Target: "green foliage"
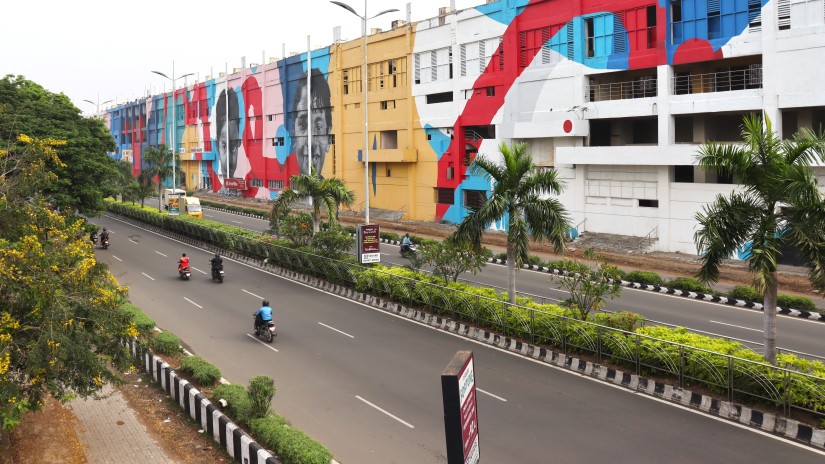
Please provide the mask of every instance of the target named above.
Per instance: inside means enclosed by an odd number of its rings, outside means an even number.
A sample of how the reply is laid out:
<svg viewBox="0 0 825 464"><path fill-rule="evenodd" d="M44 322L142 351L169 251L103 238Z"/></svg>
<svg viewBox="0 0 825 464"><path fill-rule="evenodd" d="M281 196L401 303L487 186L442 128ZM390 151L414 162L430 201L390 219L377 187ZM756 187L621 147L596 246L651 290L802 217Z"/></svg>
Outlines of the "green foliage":
<svg viewBox="0 0 825 464"><path fill-rule="evenodd" d="M157 352L168 355L176 355L181 352L180 341L178 337L169 332L162 332L156 334L152 340L151 345L152 349Z"/></svg>
<svg viewBox="0 0 825 464"><path fill-rule="evenodd" d="M527 259L525 260L525 264L536 266L543 266L545 265L545 261L540 256L534 255L530 254L532 255L528 255Z"/></svg>
<svg viewBox="0 0 825 464"><path fill-rule="evenodd" d="M427 246L442 242L439 240L435 240L418 236L416 235L410 235L410 240L414 243L423 246Z"/></svg>
<svg viewBox="0 0 825 464"><path fill-rule="evenodd" d="M335 225L324 230L321 230L312 237L311 244L313 250L323 256L335 259L339 258L344 254L349 254L354 246L356 239L340 227Z"/></svg>
<svg viewBox="0 0 825 464"><path fill-rule="evenodd" d="M658 286L663 286L665 280L657 273L649 271L633 271L625 274L625 280L638 283L643 284Z"/></svg>
<svg viewBox="0 0 825 464"><path fill-rule="evenodd" d="M735 286L729 293L729 298L736 299L745 301L756 302L760 302L763 300L763 296L752 287L748 286Z"/></svg>
<svg viewBox="0 0 825 464"><path fill-rule="evenodd" d="M550 275L550 280L556 282L558 287L569 292L571 296L564 302L580 320L586 320L592 311L599 311L605 306L606 298L613 299L621 295L621 284L617 281L618 275L616 266L610 265L601 256L595 256L597 262L595 268L591 269L588 265L575 260L566 260L561 263L563 275Z"/></svg>
<svg viewBox="0 0 825 464"><path fill-rule="evenodd" d="M212 386L221 378L221 371L214 365L208 362L204 359L198 356L187 356L181 360L180 371L191 376L191 380L199 386Z"/></svg>
<svg viewBox="0 0 825 464"><path fill-rule="evenodd" d="M475 248L467 243L461 244L449 239L442 242L437 242L421 247L419 252L421 263L431 266L433 274L443 279L445 285L456 281L463 272L470 272L474 275L486 266L488 259L493 253L485 247Z"/></svg>
<svg viewBox="0 0 825 464"><path fill-rule="evenodd" d="M139 308L129 303L124 303L120 305L120 309L127 313L131 316L131 320L135 323L136 328L140 335L147 338L151 336L157 323L147 315Z"/></svg>
<svg viewBox="0 0 825 464"><path fill-rule="evenodd" d="M698 293L707 294L712 294L713 290L696 279L684 277L679 277L668 281L663 284L665 287Z"/></svg>
<svg viewBox="0 0 825 464"><path fill-rule="evenodd" d="M145 170L149 176L158 178L157 186L158 190L159 211L162 210L161 202L163 185L166 179L172 180L173 174L177 183L184 176L181 169L180 156L172 152L166 145L162 144L158 146L149 146L143 151L142 158L143 162L146 166ZM178 188L176 186L169 188Z"/></svg>
<svg viewBox="0 0 825 464"><path fill-rule="evenodd" d="M599 324L628 332L634 332L637 328L641 327L644 322L644 317L636 313L625 311L614 313L599 313L594 316L594 321Z"/></svg>
<svg viewBox="0 0 825 464"><path fill-rule="evenodd" d="M500 252L502 253L495 254L494 257L495 259L502 260L506 260L507 258L507 253L505 252Z"/></svg>
<svg viewBox="0 0 825 464"><path fill-rule="evenodd" d="M292 209L289 203L276 201L272 203L269 215L270 227L269 231L279 235L280 229L283 224L285 219L290 215Z"/></svg>
<svg viewBox="0 0 825 464"><path fill-rule="evenodd" d="M780 294L777 298L777 306L787 309L795 309L805 311L814 312L818 311L816 305L811 299L805 297L785 294Z"/></svg>
<svg viewBox="0 0 825 464"><path fill-rule="evenodd" d="M401 240L401 236L399 234L391 232L387 232L381 231L379 234L380 238L387 240L395 241L399 241Z"/></svg>
<svg viewBox="0 0 825 464"><path fill-rule="evenodd" d="M327 214L327 225L337 224L338 213L340 205L351 207L355 198L354 192L348 189L344 180L334 177L320 178L313 168L312 173L295 175L290 178L290 188L283 190L274 203L273 208L281 209L301 200L310 199L312 206L313 233L317 233L320 229L321 212Z"/></svg>
<svg viewBox="0 0 825 464"><path fill-rule="evenodd" d="M271 413L262 418L253 420L250 425L252 432L265 448L272 449L285 464L329 464L333 456L329 450L303 432L288 425L285 419L278 415Z"/></svg>
<svg viewBox="0 0 825 464"><path fill-rule="evenodd" d="M229 415L238 423L242 425L249 425L251 417L252 402L247 391L243 386L234 384L221 384L214 389L212 395L213 401L217 402L218 400L223 399L227 402Z"/></svg>
<svg viewBox="0 0 825 464"><path fill-rule="evenodd" d="M269 411L272 399L276 391L273 380L269 377L261 375L252 378L247 388L247 392L249 396L251 405L250 412L251 419L256 419L264 417Z"/></svg>
<svg viewBox="0 0 825 464"><path fill-rule="evenodd" d="M288 216L282 220L278 235L287 239L297 246L305 246L310 244L313 236L313 219L308 213L302 212L298 212Z"/></svg>

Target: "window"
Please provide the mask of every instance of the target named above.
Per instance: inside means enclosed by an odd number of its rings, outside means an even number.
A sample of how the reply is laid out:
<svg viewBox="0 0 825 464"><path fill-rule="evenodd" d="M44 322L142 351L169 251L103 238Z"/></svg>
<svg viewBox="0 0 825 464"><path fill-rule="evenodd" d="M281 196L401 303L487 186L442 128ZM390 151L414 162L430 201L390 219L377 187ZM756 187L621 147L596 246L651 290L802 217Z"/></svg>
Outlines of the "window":
<svg viewBox="0 0 825 464"><path fill-rule="evenodd" d="M495 96L495 87L493 86L489 86L485 88L485 93L487 97L491 97Z"/></svg>
<svg viewBox="0 0 825 464"><path fill-rule="evenodd" d="M586 51L586 57L595 57L595 39L594 22L592 16L591 18L585 18Z"/></svg>
<svg viewBox="0 0 825 464"><path fill-rule="evenodd" d="M436 188L436 202L441 204L454 205L454 200L455 192L453 188Z"/></svg>
<svg viewBox="0 0 825 464"><path fill-rule="evenodd" d="M380 132L381 138L381 149L398 149L398 136L396 130L388 130Z"/></svg>
<svg viewBox="0 0 825 464"><path fill-rule="evenodd" d="M343 94L348 96L349 92L349 70L346 69L342 71L343 89Z"/></svg>
<svg viewBox="0 0 825 464"><path fill-rule="evenodd" d="M254 178L252 179L250 179L249 184L251 187L256 187L260 188L263 187L263 180Z"/></svg>
<svg viewBox="0 0 825 464"><path fill-rule="evenodd" d="M566 24L563 23L521 32L519 39L519 67L524 68L530 65L531 62L539 64L552 64L559 61L559 55L572 59L572 55L567 36Z"/></svg>
<svg viewBox="0 0 825 464"><path fill-rule="evenodd" d="M446 47L440 49L422 52L418 53L414 55L414 75L415 83L419 84L452 79L452 52L450 47ZM397 62L401 60L393 60Z"/></svg>
<svg viewBox="0 0 825 464"><path fill-rule="evenodd" d="M426 95L426 103L429 104L449 102L453 101L453 92L444 92L431 94Z"/></svg>
<svg viewBox="0 0 825 464"><path fill-rule="evenodd" d="M283 137L276 137L272 139L272 145L278 147L283 147L285 144L285 138Z"/></svg>
<svg viewBox="0 0 825 464"><path fill-rule="evenodd" d="M674 168L674 182L681 183L694 183L694 167L691 165L675 165Z"/></svg>
<svg viewBox="0 0 825 464"><path fill-rule="evenodd" d="M482 206L486 200L486 191L480 190L463 190L463 206L470 208L478 208Z"/></svg>
<svg viewBox="0 0 825 464"><path fill-rule="evenodd" d="M502 37L498 37L464 44L460 45L460 76L475 76L484 73L489 63L492 63L492 70L503 70L504 60L502 41Z"/></svg>
<svg viewBox="0 0 825 464"><path fill-rule="evenodd" d="M396 108L396 104L395 100L387 100L385 101L381 101L380 104L380 108L383 110L394 109Z"/></svg>
<svg viewBox="0 0 825 464"><path fill-rule="evenodd" d="M271 121L269 122L273 121L273 115L267 115L267 121Z"/></svg>
<svg viewBox="0 0 825 464"><path fill-rule="evenodd" d="M269 180L267 183L269 189L282 190L283 190L284 186L284 181L282 180Z"/></svg>
<svg viewBox="0 0 825 464"><path fill-rule="evenodd" d="M386 176L387 178L391 177L391 168L389 164L387 164L385 170Z"/></svg>
<svg viewBox="0 0 825 464"><path fill-rule="evenodd" d="M658 200L644 199L639 199L638 202L638 206L641 207L658 208Z"/></svg>
<svg viewBox="0 0 825 464"><path fill-rule="evenodd" d="M454 167L450 166L449 165L446 169L446 179L449 180L453 180L454 178Z"/></svg>

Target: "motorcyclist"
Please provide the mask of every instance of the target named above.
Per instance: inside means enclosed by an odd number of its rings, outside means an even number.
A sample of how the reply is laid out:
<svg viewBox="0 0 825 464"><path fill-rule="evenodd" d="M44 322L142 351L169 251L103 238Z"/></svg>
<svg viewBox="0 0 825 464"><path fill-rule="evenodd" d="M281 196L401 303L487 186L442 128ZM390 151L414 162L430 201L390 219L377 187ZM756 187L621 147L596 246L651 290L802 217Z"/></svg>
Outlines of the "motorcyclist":
<svg viewBox="0 0 825 464"><path fill-rule="evenodd" d="M218 253L216 253L214 257L210 261L212 266L212 270L219 270L223 267L222 260L222 259Z"/></svg>
<svg viewBox="0 0 825 464"><path fill-rule="evenodd" d="M97 232L96 230L92 230L90 234L90 241L95 244L97 243Z"/></svg>
<svg viewBox="0 0 825 464"><path fill-rule="evenodd" d="M254 313L255 319L255 329L257 330L263 325L272 320L272 315L273 311L269 304L269 300L262 300L262 307Z"/></svg>
<svg viewBox="0 0 825 464"><path fill-rule="evenodd" d="M108 241L109 237L109 233L105 227L104 227L100 235L101 241Z"/></svg>
<svg viewBox="0 0 825 464"><path fill-rule="evenodd" d="M189 266L189 257L187 257L186 253L183 253L181 258L180 258L178 263L179 265L179 272L184 268Z"/></svg>
<svg viewBox="0 0 825 464"><path fill-rule="evenodd" d="M411 251L411 247L412 243L408 233L402 238L401 245L401 253L403 253Z"/></svg>

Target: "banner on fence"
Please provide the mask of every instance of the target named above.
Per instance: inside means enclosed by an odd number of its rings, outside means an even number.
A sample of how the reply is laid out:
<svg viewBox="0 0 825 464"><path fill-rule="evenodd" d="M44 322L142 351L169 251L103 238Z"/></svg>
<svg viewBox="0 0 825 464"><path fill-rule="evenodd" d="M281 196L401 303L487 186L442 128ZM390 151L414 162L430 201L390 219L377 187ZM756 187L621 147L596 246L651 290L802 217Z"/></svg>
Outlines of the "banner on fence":
<svg viewBox="0 0 825 464"><path fill-rule="evenodd" d="M359 263L378 263L381 261L380 248L380 234L378 225L361 225L357 227L357 241L356 258Z"/></svg>
<svg viewBox="0 0 825 464"><path fill-rule="evenodd" d="M473 356L473 351L458 351L442 373L441 377L445 430L448 464L475 464L479 462L479 443Z"/></svg>

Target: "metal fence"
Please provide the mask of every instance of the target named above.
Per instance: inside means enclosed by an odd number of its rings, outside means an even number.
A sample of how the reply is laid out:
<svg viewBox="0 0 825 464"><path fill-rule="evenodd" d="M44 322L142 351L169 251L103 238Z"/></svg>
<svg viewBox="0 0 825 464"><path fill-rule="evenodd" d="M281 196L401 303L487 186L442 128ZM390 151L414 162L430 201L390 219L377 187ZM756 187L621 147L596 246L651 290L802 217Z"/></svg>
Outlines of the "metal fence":
<svg viewBox="0 0 825 464"><path fill-rule="evenodd" d="M731 354L715 352L638 333L580 320L550 311L538 304L514 305L507 303L499 293L491 289L473 293L442 285L438 282L407 277L399 270L380 270L346 261L332 259L268 242L250 233L245 235L211 228L202 224L132 209L114 204L111 209L146 224L157 226L194 245L209 245L214 249L222 249L308 275L323 278L333 283L387 298L410 307L426 309L436 314L466 322L501 335L552 347L563 353L590 356L597 363L608 363L646 377L668 377L678 381L677 387L708 389L732 402L768 405L781 410L785 417L807 412L825 421L825 378L787 366L781 367L741 357L750 354L747 349Z"/></svg>

